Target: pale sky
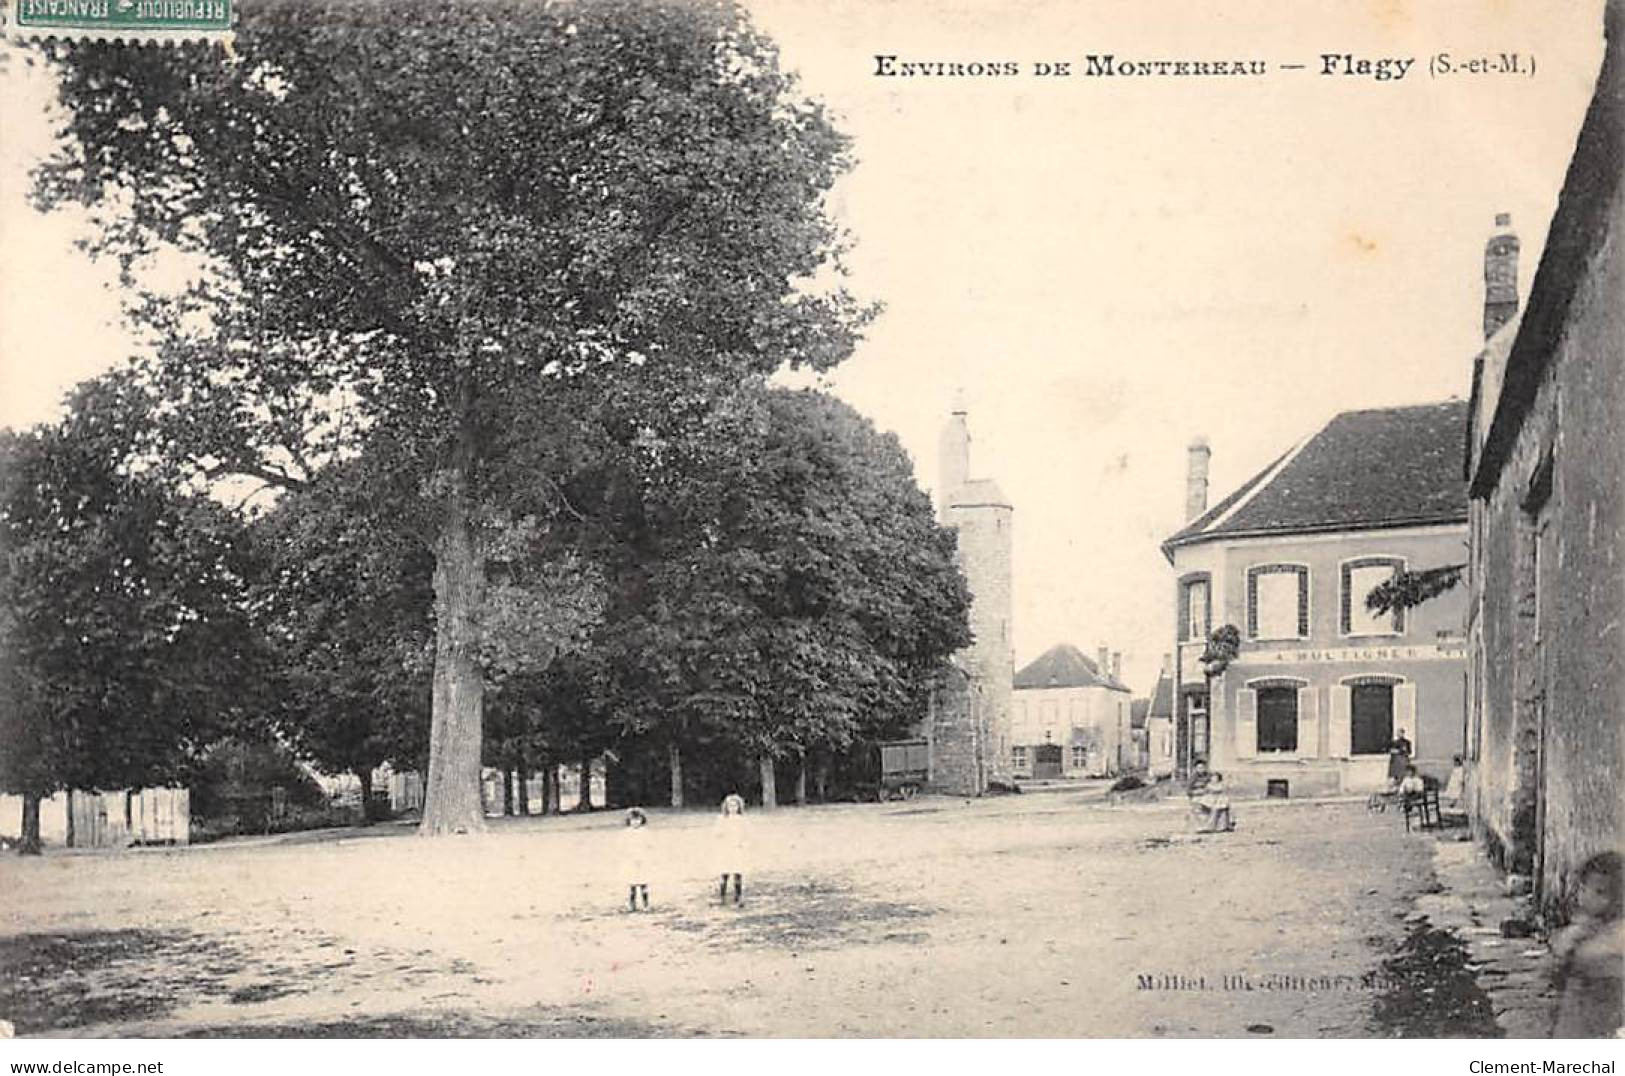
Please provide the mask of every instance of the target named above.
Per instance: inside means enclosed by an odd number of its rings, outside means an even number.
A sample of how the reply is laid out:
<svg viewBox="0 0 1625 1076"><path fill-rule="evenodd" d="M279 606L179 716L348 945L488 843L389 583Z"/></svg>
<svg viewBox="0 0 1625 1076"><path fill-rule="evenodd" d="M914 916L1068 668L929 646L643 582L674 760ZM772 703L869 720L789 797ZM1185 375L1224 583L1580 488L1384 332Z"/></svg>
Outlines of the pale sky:
<svg viewBox="0 0 1625 1076"><path fill-rule="evenodd" d="M958 388L968 403L974 476L995 478L1015 505L1014 638L1018 666L1057 642L1122 650L1128 684L1144 694L1172 637L1171 573L1156 546L1182 523L1185 445L1198 432L1211 440L1214 501L1340 410L1465 396L1480 333L1482 248L1497 212L1510 211L1524 247L1519 280L1526 294L1602 53L1598 0L1340 0L1186 3L1145 0L748 0L759 22L853 140L857 167L838 189L835 210L854 235L853 290L888 307L855 357L828 380L831 388L904 442L927 489L935 483L937 433ZM77 219L39 216L22 201L27 171L49 147L45 80L16 62L0 78L0 425L49 418L66 387L126 353L109 268L90 264L72 248ZM884 78L873 75L877 52L905 60L1071 62L1076 73L1090 52L1125 59L1268 60L1264 78ZM1517 51L1535 74L1429 77L1428 57L1446 51L1459 60ZM1322 53L1418 58L1401 80L1319 74Z"/></svg>

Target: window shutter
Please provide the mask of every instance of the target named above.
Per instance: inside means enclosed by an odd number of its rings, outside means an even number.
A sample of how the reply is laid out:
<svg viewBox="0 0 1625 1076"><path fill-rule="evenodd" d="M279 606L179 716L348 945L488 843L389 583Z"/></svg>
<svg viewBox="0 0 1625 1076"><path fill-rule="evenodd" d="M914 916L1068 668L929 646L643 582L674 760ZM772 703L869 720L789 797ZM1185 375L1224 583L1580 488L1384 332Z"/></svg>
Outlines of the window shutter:
<svg viewBox="0 0 1625 1076"><path fill-rule="evenodd" d="M1309 610L1309 598L1310 578L1308 569L1299 569L1297 573L1298 586L1297 633L1300 638L1308 638L1310 634Z"/></svg>
<svg viewBox="0 0 1625 1076"><path fill-rule="evenodd" d="M1333 685L1330 689L1330 713L1328 747L1328 756L1345 759L1350 758L1352 746L1352 689L1345 685Z"/></svg>
<svg viewBox="0 0 1625 1076"><path fill-rule="evenodd" d="M1297 753L1302 758L1318 758L1320 754L1318 710L1318 690L1313 687L1305 687L1298 690Z"/></svg>
<svg viewBox="0 0 1625 1076"><path fill-rule="evenodd" d="M1413 758L1420 754L1417 725L1417 689L1415 683L1402 683L1395 686L1393 690L1395 735L1403 732L1412 745L1412 754Z"/></svg>
<svg viewBox="0 0 1625 1076"><path fill-rule="evenodd" d="M1257 746L1257 692L1251 689L1240 689L1237 694L1237 713L1235 725L1235 757L1240 758L1256 758Z"/></svg>

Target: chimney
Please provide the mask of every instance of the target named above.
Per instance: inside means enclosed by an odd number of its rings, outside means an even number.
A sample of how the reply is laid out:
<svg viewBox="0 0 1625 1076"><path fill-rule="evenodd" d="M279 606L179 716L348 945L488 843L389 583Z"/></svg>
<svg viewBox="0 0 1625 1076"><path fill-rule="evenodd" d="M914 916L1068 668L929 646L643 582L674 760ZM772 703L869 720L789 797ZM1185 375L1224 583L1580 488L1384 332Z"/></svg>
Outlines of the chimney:
<svg viewBox="0 0 1625 1076"><path fill-rule="evenodd" d="M1172 653L1165 652L1162 656L1159 678L1172 675Z"/></svg>
<svg viewBox="0 0 1625 1076"><path fill-rule="evenodd" d="M1097 648L1097 668L1100 675L1104 676L1109 674L1109 651L1107 646L1102 645Z"/></svg>
<svg viewBox="0 0 1625 1076"><path fill-rule="evenodd" d="M1516 315L1518 308L1517 272L1520 244L1511 227L1510 213L1498 213L1495 218L1495 230L1486 244L1484 256L1485 296L1483 318L1484 337L1487 341L1504 325Z"/></svg>
<svg viewBox="0 0 1625 1076"><path fill-rule="evenodd" d="M947 422L944 426L939 439L939 475L940 485L937 491L939 515L946 522L949 508L968 478L970 437L968 431L966 406L962 392L957 394Z"/></svg>
<svg viewBox="0 0 1625 1076"><path fill-rule="evenodd" d="M1121 652L1117 651L1113 651L1111 657L1111 676L1117 680L1121 681Z"/></svg>
<svg viewBox="0 0 1625 1076"><path fill-rule="evenodd" d="M1207 511L1208 491L1208 472L1211 450L1205 437L1198 436L1188 445L1188 457L1186 503L1186 522L1193 520Z"/></svg>

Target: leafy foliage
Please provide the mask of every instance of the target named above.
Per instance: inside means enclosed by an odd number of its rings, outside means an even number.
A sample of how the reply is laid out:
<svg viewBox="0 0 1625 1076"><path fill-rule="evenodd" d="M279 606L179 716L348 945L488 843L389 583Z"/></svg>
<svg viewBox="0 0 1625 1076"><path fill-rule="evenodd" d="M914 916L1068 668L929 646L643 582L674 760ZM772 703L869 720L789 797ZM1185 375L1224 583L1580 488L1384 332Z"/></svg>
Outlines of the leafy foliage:
<svg viewBox="0 0 1625 1076"><path fill-rule="evenodd" d="M622 593L630 597L602 632L595 656L601 704L613 722L632 733L658 730L679 740L703 730L721 734L748 754L780 755L847 746L857 737L900 731L923 714L929 684L949 654L968 644L968 591L954 561L954 535L938 526L901 447L844 404L820 393L761 390L743 394L736 402L737 454L703 481L666 491L651 503L657 525L628 546L646 554L622 566Z"/></svg>
<svg viewBox="0 0 1625 1076"><path fill-rule="evenodd" d="M0 650L7 658L0 670L0 788L40 796L61 788L108 789L149 786L181 779L189 760L222 731L247 724L257 706L267 662L248 617L246 586L258 568L237 520L212 500L174 494L160 476L134 468L129 449L146 420L142 399L123 378L110 377L82 386L61 423L21 433L0 431Z"/></svg>
<svg viewBox="0 0 1625 1076"><path fill-rule="evenodd" d="M36 178L40 204L80 203L99 215L97 250L120 258L133 281L154 251L181 251L200 271L182 294L143 293L130 315L153 345L138 370L157 397L151 446L206 481L235 474L290 489L309 485L326 466L369 452L374 518L387 514L419 533L434 555L435 634L427 833L479 828L477 781L486 675L505 659L481 648L481 620L522 619L525 595L487 578L487 557L529 519L548 527L577 510L561 486L585 446L599 442L634 453L680 446L742 377L788 364L826 369L847 356L870 313L836 285L842 237L824 211L824 195L848 162L845 141L778 67L774 48L731 2L547 4L462 0L407 12L382 0L255 4L241 11L234 57L205 48L137 49L77 41L44 46L60 66L64 149ZM572 594L582 574L554 561Z"/></svg>
<svg viewBox="0 0 1625 1076"><path fill-rule="evenodd" d="M1368 593L1365 603L1368 610L1379 615L1413 608L1452 589L1460 583L1467 565L1462 563L1418 571L1398 570L1390 579L1375 587Z"/></svg>
<svg viewBox="0 0 1625 1076"><path fill-rule="evenodd" d="M1239 654L1241 636L1238 628L1230 623L1216 628L1210 633L1203 652L1197 660L1203 667L1205 675L1210 679L1220 677Z"/></svg>

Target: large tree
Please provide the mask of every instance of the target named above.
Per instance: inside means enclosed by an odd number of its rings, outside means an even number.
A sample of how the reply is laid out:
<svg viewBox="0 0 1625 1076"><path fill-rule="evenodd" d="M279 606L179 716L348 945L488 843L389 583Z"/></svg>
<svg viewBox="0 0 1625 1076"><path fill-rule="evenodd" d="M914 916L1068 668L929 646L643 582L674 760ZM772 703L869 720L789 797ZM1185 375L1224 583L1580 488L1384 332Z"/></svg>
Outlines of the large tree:
<svg viewBox="0 0 1625 1076"><path fill-rule="evenodd" d="M246 584L258 569L238 521L211 499L181 495L130 450L148 419L140 398L121 377L90 382L75 393L64 420L21 433L0 430L0 745L0 788L24 796L23 852L39 851L39 800L59 789L135 789L180 780L199 751L221 732L244 724L264 700L265 654L248 616Z"/></svg>
<svg viewBox="0 0 1625 1076"><path fill-rule="evenodd" d="M53 43L66 110L61 153L38 172L40 202L90 205L101 219L97 249L120 256L136 272L144 255L170 247L192 254L202 271L184 296L150 295L131 310L153 345L142 375L166 405L161 448L191 460L204 477L240 476L297 488L366 437L381 475L374 490L420 532L434 559L434 669L425 834L478 829L488 555L520 520L552 521L571 509L556 482L559 424L592 417L619 446L672 444L702 421L718 388L786 363L824 369L846 357L868 312L829 281L843 240L824 210L824 196L847 162L845 141L779 68L775 51L733 3L640 0L547 4L469 0L408 8L378 0L245 5L232 54L205 47L142 49L95 43Z"/></svg>
<svg viewBox="0 0 1625 1076"><path fill-rule="evenodd" d="M949 655L968 643L968 592L954 559L954 535L938 524L902 447L843 403L819 392L772 389L740 394L734 405L735 452L708 475L653 501L657 525L631 548L645 551L627 591L635 597L602 635L601 668L609 718L632 733L655 733L677 748L698 733L721 736L761 764L765 796L772 796L774 759L804 760L811 751L843 749L857 738L895 734L924 716L929 687Z"/></svg>

